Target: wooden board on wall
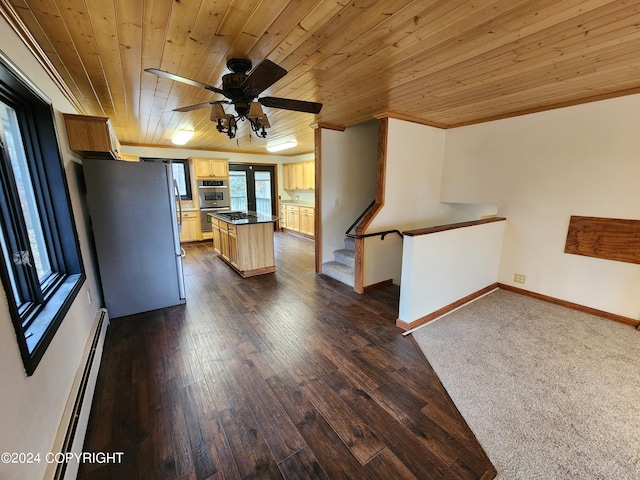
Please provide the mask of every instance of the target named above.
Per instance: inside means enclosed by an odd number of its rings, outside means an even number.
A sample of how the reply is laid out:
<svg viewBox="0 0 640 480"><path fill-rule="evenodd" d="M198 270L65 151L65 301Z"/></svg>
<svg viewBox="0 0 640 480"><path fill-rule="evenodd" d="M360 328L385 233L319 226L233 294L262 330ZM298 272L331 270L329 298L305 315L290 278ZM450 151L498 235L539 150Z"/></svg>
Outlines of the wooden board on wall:
<svg viewBox="0 0 640 480"><path fill-rule="evenodd" d="M624 262L640 264L640 220L603 218L595 217L571 216L564 252L574 254Z"/></svg>

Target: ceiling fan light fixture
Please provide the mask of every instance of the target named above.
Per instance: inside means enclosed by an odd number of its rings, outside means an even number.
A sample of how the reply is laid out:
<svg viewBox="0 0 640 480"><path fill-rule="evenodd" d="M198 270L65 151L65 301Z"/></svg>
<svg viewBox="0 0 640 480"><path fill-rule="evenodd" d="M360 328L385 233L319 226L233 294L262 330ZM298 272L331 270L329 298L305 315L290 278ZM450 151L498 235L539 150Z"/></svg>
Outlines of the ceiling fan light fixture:
<svg viewBox="0 0 640 480"><path fill-rule="evenodd" d="M211 113L210 120L215 122L216 121L220 119L225 120L227 119L227 115L222 105L220 104L213 104L212 107Z"/></svg>
<svg viewBox="0 0 640 480"><path fill-rule="evenodd" d="M289 149L294 147L297 146L297 141L289 141L281 143L268 145L266 147L269 152L277 152Z"/></svg>
<svg viewBox="0 0 640 480"><path fill-rule="evenodd" d="M176 132L172 138L172 143L178 145L185 145L194 135L194 130L189 130L181 129Z"/></svg>

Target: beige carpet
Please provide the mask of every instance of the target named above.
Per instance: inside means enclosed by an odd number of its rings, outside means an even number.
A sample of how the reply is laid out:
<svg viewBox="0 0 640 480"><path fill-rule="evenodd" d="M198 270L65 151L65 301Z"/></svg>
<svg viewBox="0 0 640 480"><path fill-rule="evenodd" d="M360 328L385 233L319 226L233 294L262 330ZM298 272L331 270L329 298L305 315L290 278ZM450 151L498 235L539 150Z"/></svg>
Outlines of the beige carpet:
<svg viewBox="0 0 640 480"><path fill-rule="evenodd" d="M413 335L457 406L497 469L499 480L532 479L640 479L640 333L631 327L578 312L503 290L498 290L415 331Z"/></svg>

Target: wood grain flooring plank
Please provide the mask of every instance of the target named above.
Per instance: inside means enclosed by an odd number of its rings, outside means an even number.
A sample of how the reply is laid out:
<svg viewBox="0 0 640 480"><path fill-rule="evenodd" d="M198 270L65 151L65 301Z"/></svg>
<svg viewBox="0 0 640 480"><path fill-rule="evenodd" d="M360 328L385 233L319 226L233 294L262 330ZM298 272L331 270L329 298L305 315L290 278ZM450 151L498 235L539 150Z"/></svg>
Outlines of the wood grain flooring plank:
<svg viewBox="0 0 640 480"><path fill-rule="evenodd" d="M221 422L239 471L242 478L252 478L279 479L283 478L271 455L267 445L247 406L243 403L221 412Z"/></svg>
<svg viewBox="0 0 640 480"><path fill-rule="evenodd" d="M196 478L206 478L213 475L218 471L210 454L208 441L210 436L205 416L206 411L204 406L207 401L203 392L203 386L197 383L188 386L181 391L181 397L184 415L188 433L190 447Z"/></svg>
<svg viewBox="0 0 640 480"><path fill-rule="evenodd" d="M236 380L243 392L244 400L256 423L272 455L277 463L301 450L306 446L304 441L290 418L280 404L261 374L256 368L254 362L246 357L243 353L237 352L235 359Z"/></svg>
<svg viewBox="0 0 640 480"><path fill-rule="evenodd" d="M349 449L362 465L366 463L383 449L384 445L371 430L365 421L361 420L355 412L330 388L325 384L324 377L308 383L301 387L303 391Z"/></svg>
<svg viewBox="0 0 640 480"><path fill-rule="evenodd" d="M288 480L297 480L301 479L316 480L329 480L330 478L322 468L313 454L307 447L286 458L278 464L284 478Z"/></svg>
<svg viewBox="0 0 640 480"><path fill-rule="evenodd" d="M363 470L361 465L312 403L303 392L295 380L284 371L268 380L269 385L281 404L293 421L323 469L331 479L339 479L346 478L356 480L367 480L371 477Z"/></svg>
<svg viewBox="0 0 640 480"><path fill-rule="evenodd" d="M172 379L166 383L168 411L170 425L176 471L178 477L188 474L194 471L193 460L191 456L190 442L186 423L181 402L180 390L177 386L176 382Z"/></svg>

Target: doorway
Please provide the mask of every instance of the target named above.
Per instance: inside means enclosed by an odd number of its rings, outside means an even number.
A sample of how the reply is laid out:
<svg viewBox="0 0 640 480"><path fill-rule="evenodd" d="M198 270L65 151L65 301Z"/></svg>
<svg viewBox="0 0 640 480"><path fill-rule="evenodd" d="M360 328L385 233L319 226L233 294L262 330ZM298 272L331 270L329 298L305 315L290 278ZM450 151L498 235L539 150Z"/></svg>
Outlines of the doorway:
<svg viewBox="0 0 640 480"><path fill-rule="evenodd" d="M268 165L244 164L229 164L229 184L231 200L231 210L252 211L266 215L276 215L276 204L275 167Z"/></svg>

